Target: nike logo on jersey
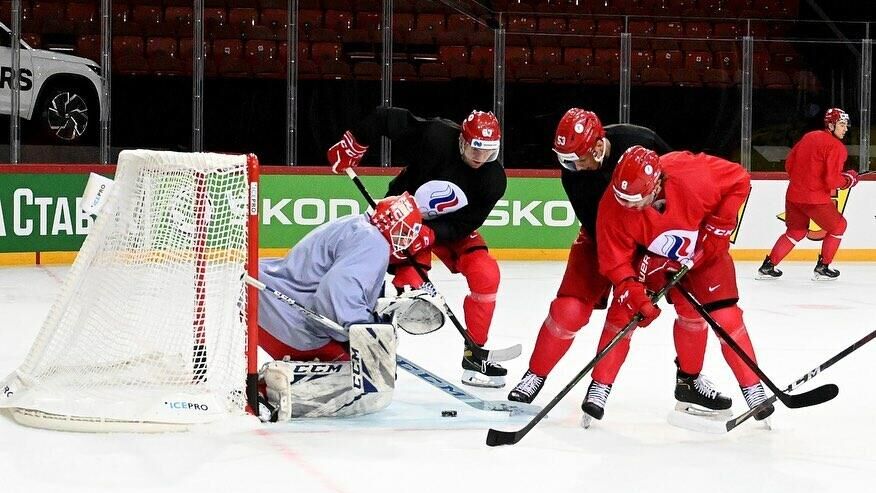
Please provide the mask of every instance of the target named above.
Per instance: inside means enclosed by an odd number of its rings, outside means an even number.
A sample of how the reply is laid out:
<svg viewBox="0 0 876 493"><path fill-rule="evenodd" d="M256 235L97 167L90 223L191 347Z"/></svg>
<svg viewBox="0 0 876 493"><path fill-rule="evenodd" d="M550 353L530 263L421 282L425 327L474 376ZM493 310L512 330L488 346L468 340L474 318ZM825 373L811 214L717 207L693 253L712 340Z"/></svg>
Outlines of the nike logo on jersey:
<svg viewBox="0 0 876 493"><path fill-rule="evenodd" d="M708 291L711 292L713 292L720 287L720 284L717 285L708 287Z"/></svg>

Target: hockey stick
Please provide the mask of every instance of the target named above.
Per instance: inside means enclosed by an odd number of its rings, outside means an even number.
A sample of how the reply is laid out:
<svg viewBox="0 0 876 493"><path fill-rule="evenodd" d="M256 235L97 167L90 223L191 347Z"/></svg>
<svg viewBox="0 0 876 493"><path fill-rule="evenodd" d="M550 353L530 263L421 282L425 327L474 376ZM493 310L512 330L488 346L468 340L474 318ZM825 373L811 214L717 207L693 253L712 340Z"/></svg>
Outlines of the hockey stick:
<svg viewBox="0 0 876 493"><path fill-rule="evenodd" d="M838 387L834 384L827 384L802 394L792 395L782 391L769 379L751 358L726 331L723 327L714 320L708 312L690 293L684 286L678 286L677 290L687 299L718 335L762 381L787 408L798 408L816 405L829 401L838 395Z"/></svg>
<svg viewBox="0 0 876 493"><path fill-rule="evenodd" d="M513 415L523 414L532 415L540 411L540 407L528 404L505 401L486 401L468 393L433 373L417 365L403 356L396 354L397 365L406 371L453 397L474 408L487 411L504 411L509 412ZM248 275L244 275L243 280L260 291L268 293L287 304L297 309L309 319L334 332L346 335L346 331L336 322L302 305L287 295Z"/></svg>
<svg viewBox="0 0 876 493"><path fill-rule="evenodd" d="M785 392L790 392L802 384L810 380L837 362L875 338L876 338L876 329L861 339L826 361L816 368L807 373L784 389ZM726 431L728 432L735 428L755 414L764 408L773 403L778 399L777 395L772 395L767 400L742 414L726 422Z"/></svg>
<svg viewBox="0 0 876 493"><path fill-rule="evenodd" d="M522 344L517 344L506 348L500 349L488 350L481 347L472 340L468 332L457 318L448 305L445 299L436 291L436 299L442 304L442 308L457 330L465 340L473 355L479 358L494 361L507 361L518 357L522 352ZM373 198L364 185L353 168L347 168L346 173L354 183L370 206L376 210L377 206ZM415 269L417 273L424 282L431 283L426 271L409 256L405 256L405 260Z"/></svg>
<svg viewBox="0 0 876 493"><path fill-rule="evenodd" d="M596 355L532 420L520 430L514 431L502 431L490 428L486 438L486 444L490 446L509 445L518 443L525 435L557 405L562 398L569 393L574 386L626 336L629 332L633 330L644 317L638 312L623 329L614 336L608 344L600 351ZM667 283L661 290L651 296L653 304L661 299L667 291L677 284L690 268L686 265L681 268Z"/></svg>
<svg viewBox="0 0 876 493"><path fill-rule="evenodd" d="M512 415L534 415L541 411L541 407L530 404L508 401L487 401L469 393L405 358L397 354L396 358L399 367L467 405L479 410L490 411L507 411Z"/></svg>

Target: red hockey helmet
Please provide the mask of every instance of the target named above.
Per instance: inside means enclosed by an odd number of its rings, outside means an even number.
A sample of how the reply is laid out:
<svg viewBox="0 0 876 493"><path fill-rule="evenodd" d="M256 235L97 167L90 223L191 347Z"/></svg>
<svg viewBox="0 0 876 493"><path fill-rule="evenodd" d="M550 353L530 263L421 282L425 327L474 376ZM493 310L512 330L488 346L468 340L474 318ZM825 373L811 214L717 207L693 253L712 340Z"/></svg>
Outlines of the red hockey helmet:
<svg viewBox="0 0 876 493"><path fill-rule="evenodd" d="M482 159L473 159L478 161L487 162L495 160L498 156L500 146L501 136L499 122L493 113L474 110L462 123L461 127L460 152L465 156L467 148L477 151L493 151L488 153L482 153Z"/></svg>
<svg viewBox="0 0 876 493"><path fill-rule="evenodd" d="M597 115L593 112L577 108L571 108L562 117L556 129L553 150L556 154L561 165L566 168L573 171L577 170L575 162L580 160L589 153L593 156L597 163L601 163L605 155L605 146L601 154L597 154L596 144L605 137L605 131Z"/></svg>
<svg viewBox="0 0 876 493"><path fill-rule="evenodd" d="M844 123L848 125L850 120L848 114L843 110L839 108L831 108L826 111L824 118L824 122L825 128L829 128L830 123L835 125L838 122Z"/></svg>
<svg viewBox="0 0 876 493"><path fill-rule="evenodd" d="M621 157L612 175L612 188L617 201L626 207L635 207L643 203L657 190L662 172L657 153L641 146L637 145L628 149Z"/></svg>
<svg viewBox="0 0 876 493"><path fill-rule="evenodd" d="M399 196L389 196L379 201L375 210L370 219L371 223L380 231L390 244L393 254L406 250L418 236L422 225L422 216L414 198L409 193L405 192Z"/></svg>

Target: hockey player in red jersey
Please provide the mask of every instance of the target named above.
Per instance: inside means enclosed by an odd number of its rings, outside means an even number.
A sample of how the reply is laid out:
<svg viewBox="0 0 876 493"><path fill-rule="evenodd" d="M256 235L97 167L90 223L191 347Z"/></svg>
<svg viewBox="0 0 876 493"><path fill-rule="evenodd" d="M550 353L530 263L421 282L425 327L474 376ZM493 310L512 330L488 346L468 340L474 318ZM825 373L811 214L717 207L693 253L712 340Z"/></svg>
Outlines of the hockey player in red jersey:
<svg viewBox="0 0 876 493"><path fill-rule="evenodd" d="M824 120L825 129L807 132L790 151L785 165L789 178L789 184L786 194L786 232L779 237L758 271L757 279L779 278L783 273L775 268L807 233L810 219L814 221L826 232L814 273L814 280L830 280L838 278L840 272L829 267L839 246L848 223L831 200L832 191L838 188L847 189L856 185L858 180L857 172L853 170L842 171L847 157L847 151L842 141L849 127L849 115L839 108L831 108L825 113Z"/></svg>
<svg viewBox="0 0 876 493"><path fill-rule="evenodd" d="M580 232L571 247L565 272L558 291L540 328L527 370L520 381L508 395L508 400L531 403L543 386L547 376L569 349L578 331L587 324L594 309L604 308L611 288L609 281L598 272L597 250L595 241L598 204L610 181L612 173L623 151L634 145L641 145L661 152L669 152L669 147L653 130L629 124L611 125L604 127L595 113L578 108L571 108L562 117L555 132L553 148L561 165L561 178L564 189L581 224Z"/></svg>
<svg viewBox="0 0 876 493"><path fill-rule="evenodd" d="M500 278L499 268L478 231L506 188L506 176L502 164L497 160L501 138L498 120L491 112L473 111L460 125L444 119L423 119L402 108L380 107L349 131L345 132L343 139L328 150L328 159L335 173L357 166L368 149L383 136L392 140L394 155L406 166L389 184L388 194L397 195L406 191L415 197L424 217L423 235L431 247L420 252L413 260L427 270L431 265L431 253L436 254L452 272L463 274L470 290L463 303L465 322L472 340L481 346L486 343L493 315ZM503 387L507 371L495 362L478 358L466 347L463 356L463 384L488 387ZM400 289L405 285L420 289L424 282L412 266L400 263L394 266L393 284Z"/></svg>
<svg viewBox="0 0 876 493"><path fill-rule="evenodd" d="M636 145L625 152L612 176L611 189L600 200L597 222L599 270L614 285L614 297L599 346L600 351L638 312L645 317L638 326L648 326L661 311L651 301L647 291L659 289L666 281L665 268L679 262L692 262L693 266L681 282L754 361L755 355L739 306L734 264L729 253L729 238L736 225L737 213L750 190L750 176L740 165L711 155L686 152L673 152L661 155ZM673 331L680 375L698 376L702 368L707 337L707 324L683 297L669 293L677 314ZM611 386L629 350L630 338L625 338L594 368L593 379L582 407L588 416L601 420ZM722 343L723 355L734 374L750 407L763 402L766 396L758 377L729 346ZM699 391L704 406L710 409L730 408L730 399L720 395L707 380L698 377L690 382L695 389L676 388L676 392ZM756 419L764 419L774 411L771 406L755 415Z"/></svg>

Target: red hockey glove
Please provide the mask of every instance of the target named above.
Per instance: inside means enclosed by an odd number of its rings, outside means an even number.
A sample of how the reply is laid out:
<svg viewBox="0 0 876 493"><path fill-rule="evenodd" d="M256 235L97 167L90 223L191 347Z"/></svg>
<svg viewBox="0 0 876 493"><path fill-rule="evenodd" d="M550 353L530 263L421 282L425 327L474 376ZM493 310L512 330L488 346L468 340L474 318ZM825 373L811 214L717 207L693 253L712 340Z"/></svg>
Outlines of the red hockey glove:
<svg viewBox="0 0 876 493"><path fill-rule="evenodd" d="M338 174L345 172L349 168L354 168L359 164L369 147L358 143L353 135L350 131L346 131L343 135L342 140L330 147L327 152L327 157L333 173Z"/></svg>
<svg viewBox="0 0 876 493"><path fill-rule="evenodd" d="M849 189L855 186L858 182L858 175L857 171L853 170L847 170L840 173L845 178L846 182L844 186L840 187L843 189Z"/></svg>
<svg viewBox="0 0 876 493"><path fill-rule="evenodd" d="M716 255L729 251L730 245L730 238L736 226L735 222L732 222L712 216L706 219L700 231L699 236L698 250L694 257L694 262L699 263L704 259L712 258Z"/></svg>
<svg viewBox="0 0 876 493"><path fill-rule="evenodd" d="M661 314L661 309L654 305L648 295L644 284L631 278L627 278L620 283L615 289L615 295L619 305L625 309L627 315L632 319L637 313L642 315L643 319L638 324L639 327L646 327Z"/></svg>

